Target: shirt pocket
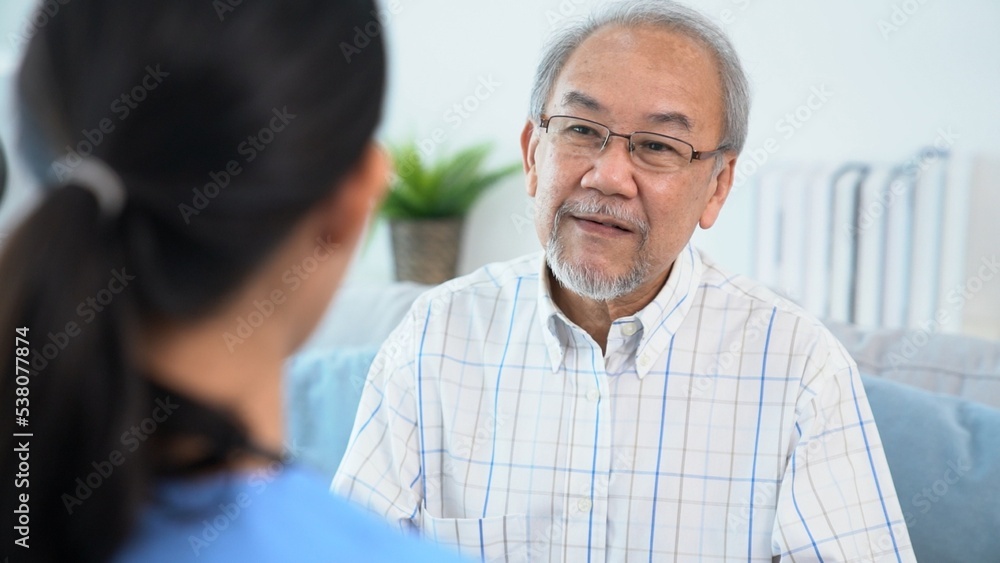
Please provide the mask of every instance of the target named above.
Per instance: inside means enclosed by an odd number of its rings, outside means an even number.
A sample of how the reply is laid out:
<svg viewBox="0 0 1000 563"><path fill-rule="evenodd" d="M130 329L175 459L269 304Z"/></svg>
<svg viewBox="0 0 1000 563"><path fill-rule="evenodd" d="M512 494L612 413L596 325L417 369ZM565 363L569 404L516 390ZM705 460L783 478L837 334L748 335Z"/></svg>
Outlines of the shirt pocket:
<svg viewBox="0 0 1000 563"><path fill-rule="evenodd" d="M474 518L439 518L432 516L424 509L422 513L421 535L428 540L460 552L464 556L474 561L484 561L488 563L515 563L526 562L528 550L526 516L521 514L497 516L478 519Z"/></svg>

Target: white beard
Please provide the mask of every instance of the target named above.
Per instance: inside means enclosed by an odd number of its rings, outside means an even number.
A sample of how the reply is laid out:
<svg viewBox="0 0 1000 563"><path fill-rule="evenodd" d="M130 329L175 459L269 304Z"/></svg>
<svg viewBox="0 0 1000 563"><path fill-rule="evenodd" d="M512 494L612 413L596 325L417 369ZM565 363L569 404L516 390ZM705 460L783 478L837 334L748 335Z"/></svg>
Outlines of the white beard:
<svg viewBox="0 0 1000 563"><path fill-rule="evenodd" d="M651 266L647 255L648 225L645 221L617 208L595 202L564 202L555 214L545 251L546 261L553 275L560 284L575 293L596 301L611 301L635 292L647 278ZM566 258L566 247L559 237L559 227L563 218L572 214L600 214L612 217L631 226L633 231L641 235L638 251L638 258L624 275L614 276L572 263Z"/></svg>

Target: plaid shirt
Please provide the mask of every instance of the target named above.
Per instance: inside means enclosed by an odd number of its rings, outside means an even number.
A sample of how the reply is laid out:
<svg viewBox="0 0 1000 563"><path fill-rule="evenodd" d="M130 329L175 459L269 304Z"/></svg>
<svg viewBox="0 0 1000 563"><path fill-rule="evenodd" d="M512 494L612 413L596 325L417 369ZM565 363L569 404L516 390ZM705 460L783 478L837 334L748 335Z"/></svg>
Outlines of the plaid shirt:
<svg viewBox="0 0 1000 563"><path fill-rule="evenodd" d="M854 361L818 321L754 282L726 274L689 245L679 256L660 294L636 315L613 320L605 352L552 303L542 253L484 268L424 293L383 346L368 373L352 438L331 488L398 525L484 561L773 561L914 561L905 524L866 396Z"/></svg>

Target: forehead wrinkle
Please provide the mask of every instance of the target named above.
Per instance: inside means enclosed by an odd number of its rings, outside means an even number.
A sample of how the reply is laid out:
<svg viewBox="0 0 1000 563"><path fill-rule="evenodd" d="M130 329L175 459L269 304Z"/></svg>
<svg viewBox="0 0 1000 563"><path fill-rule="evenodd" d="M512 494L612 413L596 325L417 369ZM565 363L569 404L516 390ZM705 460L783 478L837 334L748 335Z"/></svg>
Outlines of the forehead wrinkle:
<svg viewBox="0 0 1000 563"><path fill-rule="evenodd" d="M694 128L694 119L683 113L678 111L666 111L647 114L645 120L650 123L657 125L671 125L679 127L689 132ZM571 90L564 95L562 99L562 105L570 107L575 107L584 108L595 112L606 113L605 107L593 97L577 90Z"/></svg>

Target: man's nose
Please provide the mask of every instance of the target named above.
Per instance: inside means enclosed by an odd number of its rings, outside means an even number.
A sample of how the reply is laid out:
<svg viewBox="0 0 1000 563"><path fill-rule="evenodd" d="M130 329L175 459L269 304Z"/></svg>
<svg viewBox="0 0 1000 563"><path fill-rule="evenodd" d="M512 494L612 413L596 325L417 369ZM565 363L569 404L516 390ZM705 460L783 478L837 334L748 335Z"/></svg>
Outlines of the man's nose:
<svg viewBox="0 0 1000 563"><path fill-rule="evenodd" d="M582 180L582 187L596 189L606 196L619 195L628 198L634 197L638 191L634 178L635 167L630 150L630 138L618 135L611 135L604 144L603 150L596 154L592 167L584 176Z"/></svg>

